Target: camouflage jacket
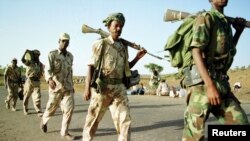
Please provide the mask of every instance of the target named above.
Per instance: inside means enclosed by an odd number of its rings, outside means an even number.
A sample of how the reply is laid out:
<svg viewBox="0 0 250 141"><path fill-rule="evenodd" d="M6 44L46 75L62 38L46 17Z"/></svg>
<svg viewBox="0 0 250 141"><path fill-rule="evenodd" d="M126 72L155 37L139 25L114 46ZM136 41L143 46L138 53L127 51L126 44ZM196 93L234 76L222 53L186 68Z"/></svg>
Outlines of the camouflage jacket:
<svg viewBox="0 0 250 141"><path fill-rule="evenodd" d="M233 40L232 31L231 27L225 16L225 15L214 9L210 9L212 10L210 12L213 17L209 15L202 16L202 15L198 16L193 28L193 39L191 45L192 48L200 48L203 52L205 56L207 68L209 69L213 69L215 71L220 71L224 73L225 74L230 67L233 61L233 57L236 53L236 49L234 43L233 45Z"/></svg>

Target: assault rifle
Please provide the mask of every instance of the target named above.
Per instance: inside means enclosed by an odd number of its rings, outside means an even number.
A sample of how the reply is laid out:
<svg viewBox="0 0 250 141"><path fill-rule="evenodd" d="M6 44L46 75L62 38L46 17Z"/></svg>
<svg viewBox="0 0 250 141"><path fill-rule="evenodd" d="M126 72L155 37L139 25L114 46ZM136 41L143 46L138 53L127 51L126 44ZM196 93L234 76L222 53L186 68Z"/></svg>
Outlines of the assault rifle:
<svg viewBox="0 0 250 141"><path fill-rule="evenodd" d="M87 25L83 24L82 29L82 33L95 33L99 34L102 38L108 37L110 34L107 32L99 28L100 29L95 29L91 27L90 27ZM122 39L123 44L124 44L133 48L137 50L140 50L142 47L141 46L136 44L124 39ZM158 59L163 60L164 58L157 56L151 53L148 52L146 53Z"/></svg>
<svg viewBox="0 0 250 141"><path fill-rule="evenodd" d="M189 16L194 16L196 15L187 12L179 11L169 9L168 8L166 12L165 12L163 20L166 22L171 21L173 22L174 21L182 20ZM240 23L239 24L243 25L248 28L250 28L250 22L248 21ZM226 16L226 17L230 23L234 23L235 22L235 18Z"/></svg>

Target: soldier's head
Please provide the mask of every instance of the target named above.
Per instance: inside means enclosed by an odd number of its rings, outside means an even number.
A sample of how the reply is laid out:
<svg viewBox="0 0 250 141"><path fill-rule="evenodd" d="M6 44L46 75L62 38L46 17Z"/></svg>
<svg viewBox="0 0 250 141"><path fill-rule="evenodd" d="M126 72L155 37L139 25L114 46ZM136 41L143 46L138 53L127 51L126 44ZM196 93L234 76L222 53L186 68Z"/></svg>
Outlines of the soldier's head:
<svg viewBox="0 0 250 141"><path fill-rule="evenodd" d="M39 56L40 56L40 51L38 50L33 50L34 54L34 55Z"/></svg>
<svg viewBox="0 0 250 141"><path fill-rule="evenodd" d="M17 64L17 59L15 58L13 58L11 62L13 66L16 66Z"/></svg>
<svg viewBox="0 0 250 141"><path fill-rule="evenodd" d="M104 21L103 19L103 22L108 29L111 34L111 35L114 40L119 39L117 38L121 35L123 27L125 23L125 18L123 14L121 13L114 13L110 14Z"/></svg>
<svg viewBox="0 0 250 141"><path fill-rule="evenodd" d="M220 7L224 7L227 6L228 0L209 0L209 1L212 5L212 6L216 8L216 9Z"/></svg>
<svg viewBox="0 0 250 141"><path fill-rule="evenodd" d="M40 52L39 50L33 50L34 57L35 61L38 61L39 60Z"/></svg>
<svg viewBox="0 0 250 141"><path fill-rule="evenodd" d="M69 34L65 33L62 33L59 38L59 49L62 51L67 49L65 48L67 48L69 44L70 38Z"/></svg>

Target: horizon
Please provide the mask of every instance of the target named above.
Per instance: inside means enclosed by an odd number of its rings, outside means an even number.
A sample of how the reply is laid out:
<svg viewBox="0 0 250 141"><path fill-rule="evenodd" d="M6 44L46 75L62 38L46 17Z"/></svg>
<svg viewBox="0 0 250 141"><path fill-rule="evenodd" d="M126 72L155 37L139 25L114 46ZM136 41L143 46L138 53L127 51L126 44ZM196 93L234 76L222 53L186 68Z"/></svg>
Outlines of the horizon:
<svg viewBox="0 0 250 141"><path fill-rule="evenodd" d="M87 72L87 64L90 58L92 45L100 36L96 34L83 34L81 31L82 24L86 24L96 29L100 28L107 32L107 28L103 25L102 20L107 17L110 13L121 12L125 15L126 21L121 37L135 43L139 44L153 54L162 57L168 54L163 50L168 37L177 29L181 22L166 22L162 20L167 9L178 10L191 13L195 13L204 9L209 11L211 7L209 1L191 0L180 0L176 1L170 0L165 0L151 1L139 0L135 1L131 0L124 1L120 0L111 0L107 1L99 0L76 0L72 1L66 0L56 0L52 1L46 0L34 1L30 0L22 1L1 0L0 3L0 18L2 19L0 23L0 37L2 45L2 50L0 53L0 65L4 67L11 62L12 57L18 58L18 65L26 66L21 63L21 58L26 49L38 49L41 53L40 60L45 65L47 61L47 56L50 51L58 48L58 37L63 32L69 33L71 37L70 44L68 49L74 56L74 61L73 70L75 76L85 76ZM248 66L250 57L248 51L249 46L248 39L250 35L250 31L247 27L242 34L237 46L237 53L231 68L235 68L241 66ZM150 74L150 71L145 68L144 65L154 63L163 67L164 69L161 74L176 73L178 72L176 68L171 67L170 63L164 60L159 60L147 54L131 69L137 69L140 74ZM250 1L241 0L229 1L227 7L225 7L224 13L232 17L242 17L250 21L250 16L248 12ZM137 52L133 49L129 48L129 60L133 59Z"/></svg>

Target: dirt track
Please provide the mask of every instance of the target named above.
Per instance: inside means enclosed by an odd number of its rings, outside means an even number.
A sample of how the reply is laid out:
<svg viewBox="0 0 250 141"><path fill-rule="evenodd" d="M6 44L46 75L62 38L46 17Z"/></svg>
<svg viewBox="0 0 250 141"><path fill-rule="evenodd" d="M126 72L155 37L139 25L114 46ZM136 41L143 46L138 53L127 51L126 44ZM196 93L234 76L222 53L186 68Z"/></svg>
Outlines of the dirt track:
<svg viewBox="0 0 250 141"><path fill-rule="evenodd" d="M132 132L131 141L180 141L183 127L183 112L185 108L185 98L175 98L151 96L146 95L142 96L132 95L134 96L129 96L132 120ZM22 101L19 100L17 104L17 111L13 112L5 108L4 100L7 92L4 87L0 87L0 114L1 112L0 121L0 141L60 141L62 140L60 136L61 118L62 118L60 109L59 108L54 117L52 117L48 124L48 132L45 134L39 129L40 119L35 113L31 97L29 104L29 110L30 114L27 116L23 115ZM77 140L81 140L82 129L85 119L87 109L89 102L83 102L80 94L75 94L75 108L70 127L71 134L77 136ZM108 110L100 124L94 141L117 141L117 136ZM246 111L249 121L250 119L250 102L242 102L243 107ZM42 108L44 109L48 98L47 91L42 91ZM211 114L208 124L215 124L217 123Z"/></svg>

